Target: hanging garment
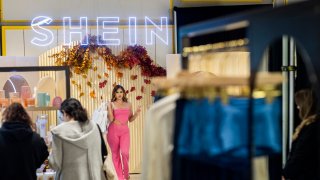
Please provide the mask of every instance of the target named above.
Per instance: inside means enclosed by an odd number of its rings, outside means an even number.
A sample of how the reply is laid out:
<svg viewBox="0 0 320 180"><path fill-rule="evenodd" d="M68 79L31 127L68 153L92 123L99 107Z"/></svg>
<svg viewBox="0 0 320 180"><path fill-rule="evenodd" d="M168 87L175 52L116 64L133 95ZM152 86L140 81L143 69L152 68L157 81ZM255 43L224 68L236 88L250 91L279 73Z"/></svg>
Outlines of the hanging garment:
<svg viewBox="0 0 320 180"><path fill-rule="evenodd" d="M221 176L220 180L226 177L233 179L233 177L228 177L231 172L235 175L234 179L247 179L249 174L248 147L248 118L249 98L230 98L228 104L224 104L218 99L213 102L204 99L196 100L179 100L177 103L176 113L175 144L173 162L174 166L173 175L174 179L183 179L190 178L192 172L199 178L199 173L191 170L193 168L198 169L193 165L197 164L204 169L209 165L213 169L223 168L215 173L209 173L208 176L203 176L204 179L211 179L215 177ZM280 98L275 98L271 103L267 103L265 99L253 99L253 140L255 151L255 155L267 155L281 152L281 137L280 133L281 115L281 103ZM189 173L189 176L185 176L179 173L181 169ZM222 175L226 172L229 172L227 176Z"/></svg>
<svg viewBox="0 0 320 180"><path fill-rule="evenodd" d="M104 133L107 131L107 127L109 123L108 118L108 114L107 107L108 103L106 102L102 102L100 106L93 112L92 119L96 124L98 124L103 134Z"/></svg>
<svg viewBox="0 0 320 180"><path fill-rule="evenodd" d="M173 132L176 102L176 100L181 96L178 94L174 94L163 98L158 101L149 108L146 115L146 119L144 129L144 147L142 175L142 180L147 180L151 179L156 180L169 180L171 177L171 155L173 147Z"/></svg>
<svg viewBox="0 0 320 180"><path fill-rule="evenodd" d="M212 159L208 158L208 154L204 155L204 153L190 155L184 154L182 155L177 152L180 152L178 143L179 141L179 134L184 131L182 128L185 114L187 109L191 112L198 115L202 114L205 111L201 107L202 111L198 111L198 109L193 109L186 106L191 104L189 100L181 99L176 101L176 105L174 133L174 148L172 154L172 171L171 180L196 180L200 179L221 180L248 180L248 170L246 166L241 166L237 169L232 169L222 168L213 163ZM217 106L213 102L207 102L212 106ZM206 110L215 111L216 109L205 108ZM202 144L202 146L209 146L209 144ZM186 148L183 152L189 152ZM206 149L205 147L201 149ZM192 152L197 152L193 150ZM210 122L209 120L206 122Z"/></svg>
<svg viewBox="0 0 320 180"><path fill-rule="evenodd" d="M199 100L191 100L187 101L183 110L183 122L181 125L181 129L178 140L179 151L178 153L182 155L191 155L198 156L200 154L204 155L200 157L210 156L210 157L221 154L221 140L219 137L218 120L219 120L217 108L219 108L219 101L213 101L211 102L207 99L201 99Z"/></svg>
<svg viewBox="0 0 320 180"><path fill-rule="evenodd" d="M248 118L249 98L230 98L228 104L221 104L220 125L220 137L222 140L222 148L224 152L229 156L236 158L248 158ZM280 129L281 119L281 102L280 98L275 98L271 103L267 103L265 99L253 99L253 140L255 151L255 155L266 155L281 152L281 133Z"/></svg>

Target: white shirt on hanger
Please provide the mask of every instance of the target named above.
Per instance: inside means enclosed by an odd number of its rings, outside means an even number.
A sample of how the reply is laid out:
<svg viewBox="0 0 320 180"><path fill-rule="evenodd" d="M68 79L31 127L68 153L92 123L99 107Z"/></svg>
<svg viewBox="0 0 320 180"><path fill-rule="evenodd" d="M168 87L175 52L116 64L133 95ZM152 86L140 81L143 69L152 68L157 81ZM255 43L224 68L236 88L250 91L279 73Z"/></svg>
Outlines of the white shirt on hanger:
<svg viewBox="0 0 320 180"><path fill-rule="evenodd" d="M151 179L156 180L171 180L171 154L173 147L173 135L175 115L176 101L180 98L180 94L174 94L161 99L154 104L153 104L147 112L146 117L144 133L144 148L142 176L142 180L147 180Z"/></svg>
<svg viewBox="0 0 320 180"><path fill-rule="evenodd" d="M92 119L96 124L98 124L102 132L105 133L107 131L107 127L109 123L108 118L108 113L107 108L108 102L102 102L100 106L93 112Z"/></svg>

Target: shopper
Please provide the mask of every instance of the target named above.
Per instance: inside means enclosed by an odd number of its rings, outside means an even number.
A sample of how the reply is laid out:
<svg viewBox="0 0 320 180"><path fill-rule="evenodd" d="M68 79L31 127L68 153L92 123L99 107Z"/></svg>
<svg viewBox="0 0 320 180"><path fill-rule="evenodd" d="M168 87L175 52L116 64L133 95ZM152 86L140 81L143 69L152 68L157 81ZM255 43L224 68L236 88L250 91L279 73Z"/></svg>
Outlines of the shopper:
<svg viewBox="0 0 320 180"><path fill-rule="evenodd" d="M56 172L56 179L61 180L105 180L105 176L102 167L102 143L100 133L97 125L88 119L87 113L78 100L73 98L71 98L62 102L60 110L63 114L63 118L64 122L52 129L53 140L52 147L52 152L49 158L49 164Z"/></svg>
<svg viewBox="0 0 320 180"><path fill-rule="evenodd" d="M295 101L299 110L299 116L302 121L295 130L293 137L292 148L285 166L283 172L283 179L298 180L319 180L320 178L318 174L320 169L319 162L319 155L320 151L319 146L320 120L319 114L317 114L317 99L314 93L310 90L300 90L295 95Z"/></svg>
<svg viewBox="0 0 320 180"><path fill-rule="evenodd" d="M47 147L44 140L36 133L31 129L32 122L30 117L26 111L20 103L13 103L5 109L2 115L2 126L0 129L0 180L36 180L36 169L39 168L49 155Z"/></svg>
<svg viewBox="0 0 320 180"><path fill-rule="evenodd" d="M107 139L112 153L112 157L113 161L119 180L129 179L129 168L128 164L129 160L130 135L128 123L134 121L142 109L139 106L133 115L132 109L132 105L128 102L124 88L120 85L116 85L112 92L112 97L111 101L108 105L108 118L111 122L108 128Z"/></svg>

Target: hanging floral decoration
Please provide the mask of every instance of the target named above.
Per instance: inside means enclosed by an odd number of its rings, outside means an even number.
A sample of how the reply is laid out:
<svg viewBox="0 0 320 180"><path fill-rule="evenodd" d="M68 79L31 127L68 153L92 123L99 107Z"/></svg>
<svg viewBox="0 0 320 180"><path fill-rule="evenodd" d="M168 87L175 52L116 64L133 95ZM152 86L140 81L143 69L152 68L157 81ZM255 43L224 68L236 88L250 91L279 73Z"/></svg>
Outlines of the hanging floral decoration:
<svg viewBox="0 0 320 180"><path fill-rule="evenodd" d="M127 68L132 68L136 66L140 66L142 70L141 75L149 77L162 76L166 76L166 70L160 66L156 65L151 59L144 47L139 45L129 46L117 55L112 54L112 50L105 45L98 45L97 41L101 42L98 44L104 44L104 42L100 36L88 35L88 39L89 41L88 45L77 45L70 47L64 47L62 51L58 53L52 55L51 57L55 58L55 63L60 66L69 66L72 71L77 74L87 74L88 70L92 69L93 71L97 71L97 66L93 67L93 61L98 58L94 56L96 53L106 62L108 69L114 68L118 69Z"/></svg>
<svg viewBox="0 0 320 180"><path fill-rule="evenodd" d="M94 61L98 59L103 59L106 65L108 70L115 69L115 76L120 79L125 75L121 72L123 68L131 69L137 66L141 67L141 75L145 77L142 81L146 84L150 84L151 81L147 78L158 76L166 76L166 70L160 66L154 63L148 54L146 48L139 45L129 46L119 53L119 55L114 55L109 47L105 45L98 45L105 43L100 36L88 35L88 39L89 41L88 45L75 45L70 47L66 46L59 52L49 57L55 58L55 64L59 66L69 66L72 73L80 75L85 79L86 85L93 89L89 94L91 98L96 98L96 92L95 92L92 79L87 79L88 72L91 70L98 73L98 66L94 65ZM99 79L99 89L105 88L108 81L104 79L110 78L108 72L102 72L101 74L97 74L97 79ZM85 95L83 91L81 91L81 86L74 81L72 84L75 85L80 92L80 97ZM131 81L138 79L138 75L131 75L130 78ZM132 92L137 89L133 86L127 92ZM143 93L145 92L145 88L146 87L142 86L140 91ZM136 99L139 100L143 97L141 96L137 96ZM151 92L151 96L154 96L155 92ZM115 86L116 82L111 85Z"/></svg>

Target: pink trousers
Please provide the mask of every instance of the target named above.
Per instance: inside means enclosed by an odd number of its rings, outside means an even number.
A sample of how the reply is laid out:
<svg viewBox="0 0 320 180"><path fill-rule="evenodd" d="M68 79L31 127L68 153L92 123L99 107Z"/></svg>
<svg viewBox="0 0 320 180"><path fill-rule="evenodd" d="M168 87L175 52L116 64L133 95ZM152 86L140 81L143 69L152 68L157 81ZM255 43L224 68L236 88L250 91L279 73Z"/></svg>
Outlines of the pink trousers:
<svg viewBox="0 0 320 180"><path fill-rule="evenodd" d="M119 180L127 179L129 176L129 165L128 167L129 159L130 135L128 125L119 125L112 123L108 126L107 140L111 149L112 157L112 158L118 177Z"/></svg>

